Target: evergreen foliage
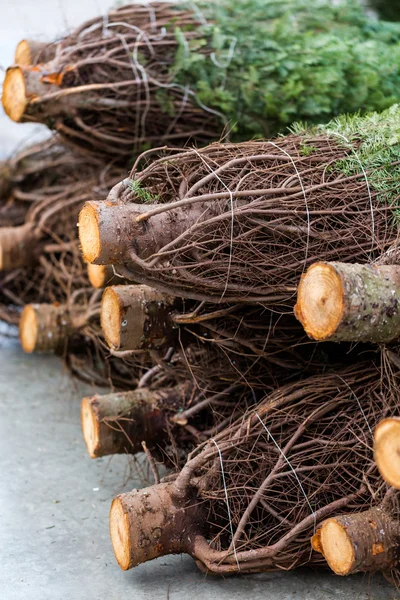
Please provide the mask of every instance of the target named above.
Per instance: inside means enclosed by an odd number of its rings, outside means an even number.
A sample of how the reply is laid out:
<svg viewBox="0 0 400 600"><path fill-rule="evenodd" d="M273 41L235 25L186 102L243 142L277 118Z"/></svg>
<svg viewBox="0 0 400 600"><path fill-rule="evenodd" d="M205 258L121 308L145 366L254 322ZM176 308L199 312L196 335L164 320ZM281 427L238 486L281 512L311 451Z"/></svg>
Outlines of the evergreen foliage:
<svg viewBox="0 0 400 600"><path fill-rule="evenodd" d="M171 72L175 81L183 87L193 90L199 103L222 113L238 139L272 135L295 120L303 120L309 123L322 123L342 113L381 111L400 100L400 25L382 22L366 15L365 10L356 0L344 0L334 7L329 0L223 0L198 4L197 9L203 18L202 35L191 40L184 35L187 30L176 28L176 36L179 46Z"/></svg>
<svg viewBox="0 0 400 600"><path fill-rule="evenodd" d="M306 140L310 138L311 149L314 135L326 134L333 137L337 143L350 149L346 157L336 162L332 167L335 171L343 172L346 176L359 173L364 169L371 191L377 192L380 199L393 207L396 218L400 221L400 105L396 104L381 113L375 112L362 116L360 114L340 116L327 124L308 129L302 124L295 125L291 128L293 133L305 136L304 146L309 146Z"/></svg>

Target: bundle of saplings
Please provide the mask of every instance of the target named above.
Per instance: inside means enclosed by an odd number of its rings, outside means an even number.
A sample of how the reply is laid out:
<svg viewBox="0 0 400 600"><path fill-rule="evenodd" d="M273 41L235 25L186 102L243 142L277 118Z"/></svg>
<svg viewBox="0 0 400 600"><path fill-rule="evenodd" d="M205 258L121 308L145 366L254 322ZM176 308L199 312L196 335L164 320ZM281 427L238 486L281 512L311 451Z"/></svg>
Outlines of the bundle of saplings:
<svg viewBox="0 0 400 600"><path fill-rule="evenodd" d="M174 480L118 496L113 502L110 515L111 535L116 558L124 570L162 555L183 552L192 555L200 568L219 574L256 572L292 568L307 564L322 565L326 556L331 567L336 569L330 555L344 539L330 527L326 535L326 522L347 517L347 544L354 546L356 559L347 563L348 572L371 570L389 571L398 567L398 509L393 495L380 477L373 459L372 433L379 420L396 406L399 391L394 377L385 378L375 362L361 361L358 366L345 369L339 373L315 377L279 388L212 439L201 445L190 455L186 464ZM385 541L383 553L376 553L370 542L375 536L377 544ZM379 526L374 530L369 521L373 516ZM368 527L368 536L362 533Z"/></svg>
<svg viewBox="0 0 400 600"><path fill-rule="evenodd" d="M172 348L163 356L157 357L150 353L153 364L140 378L136 387L132 386L129 391L83 398L81 409L81 420L84 439L91 458L123 453L134 454L143 451L143 441L147 449L166 464L177 467L183 465L189 452L199 443L212 437L238 417L261 396L261 390L251 390L230 371L226 360L198 344L192 344L182 349ZM277 385L276 377L271 373L264 372L264 387L271 390ZM130 359L131 373L135 373L134 365Z"/></svg>
<svg viewBox="0 0 400 600"><path fill-rule="evenodd" d="M16 121L39 121L56 130L70 142L94 152L124 160L134 152L166 144L181 146L190 140L199 144L228 135L234 140L273 135L297 119L319 124L343 112L383 110L399 99L400 89L400 27L382 22L367 16L364 7L355 0L343 0L333 5L329 0L288 0L278 3L273 0L224 0L219 2L202 1L196 4L157 2L144 6L128 5L112 11L106 16L90 20L61 41L36 49L25 39L16 57L22 63L8 68L4 85L3 104L8 115Z"/></svg>
<svg viewBox="0 0 400 600"><path fill-rule="evenodd" d="M186 150L177 153L167 152L166 157L150 163L141 170L136 169L111 191L108 201L87 203L79 214L79 233L84 259L95 264L114 264L117 272L126 278L148 284L174 296L192 298L204 302L255 303L282 313L293 310L299 277L316 260L356 261L367 263L380 257L398 239L397 202L400 186L400 105L395 105L383 112L360 116L341 117L324 126L308 129L297 125L292 134L267 141L232 144L214 144L199 150Z"/></svg>

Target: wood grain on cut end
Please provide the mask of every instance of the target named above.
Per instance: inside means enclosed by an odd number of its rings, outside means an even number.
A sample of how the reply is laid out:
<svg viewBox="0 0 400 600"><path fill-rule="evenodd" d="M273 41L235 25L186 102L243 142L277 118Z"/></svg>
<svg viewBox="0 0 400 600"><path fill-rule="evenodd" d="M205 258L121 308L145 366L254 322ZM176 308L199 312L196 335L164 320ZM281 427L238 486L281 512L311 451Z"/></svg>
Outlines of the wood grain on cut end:
<svg viewBox="0 0 400 600"><path fill-rule="evenodd" d="M15 122L19 122L24 114L27 104L26 89L23 71L18 65L7 69L3 87L3 92L2 99L3 107L7 115Z"/></svg>
<svg viewBox="0 0 400 600"><path fill-rule="evenodd" d="M113 549L119 566L124 570L128 570L131 565L131 546L130 537L129 516L125 513L122 501L118 496L112 503L110 513L110 532Z"/></svg>
<svg viewBox="0 0 400 600"><path fill-rule="evenodd" d="M14 61L16 65L27 66L32 65L32 56L29 41L23 38L18 44L15 51Z"/></svg>
<svg viewBox="0 0 400 600"><path fill-rule="evenodd" d="M353 545L344 527L333 518L328 520L323 523L321 530L320 542L324 556L330 568L338 575L345 575L349 574L355 559L355 554Z"/></svg>
<svg viewBox="0 0 400 600"><path fill-rule="evenodd" d="M400 490L400 418L391 417L383 420L376 428L374 438L374 458L381 475L388 484Z"/></svg>
<svg viewBox="0 0 400 600"><path fill-rule="evenodd" d="M100 319L101 317L101 327L107 343L112 349L118 349L121 344L121 329L122 315L120 299L118 294L112 286L105 289L102 297L101 310Z"/></svg>
<svg viewBox="0 0 400 600"><path fill-rule="evenodd" d="M19 334L20 340L23 350L27 353L31 353L35 351L38 334L38 322L36 312L33 305L26 305L21 314L19 328Z"/></svg>
<svg viewBox="0 0 400 600"><path fill-rule="evenodd" d="M88 277L91 284L95 289L100 289L106 286L110 277L110 268L112 277L112 267L107 265L100 265L88 263L87 267Z"/></svg>
<svg viewBox="0 0 400 600"><path fill-rule="evenodd" d="M333 335L337 329L342 319L344 307L343 302L343 287L341 279L333 266L323 263L317 263L309 268L306 274L302 276L298 289L297 302L295 309L295 314L297 318L302 324L307 334L313 339L320 341L327 339Z"/></svg>
<svg viewBox="0 0 400 600"><path fill-rule="evenodd" d="M95 458L98 456L98 452L100 445L100 425L96 415L94 412L90 398L83 398L81 405L81 422L84 440L89 454L91 458Z"/></svg>
<svg viewBox="0 0 400 600"><path fill-rule="evenodd" d="M91 263L95 261L100 256L101 250L101 244L99 218L98 210L95 203L86 202L85 204L80 212L78 225L79 229L79 236L83 257L86 262Z"/></svg>

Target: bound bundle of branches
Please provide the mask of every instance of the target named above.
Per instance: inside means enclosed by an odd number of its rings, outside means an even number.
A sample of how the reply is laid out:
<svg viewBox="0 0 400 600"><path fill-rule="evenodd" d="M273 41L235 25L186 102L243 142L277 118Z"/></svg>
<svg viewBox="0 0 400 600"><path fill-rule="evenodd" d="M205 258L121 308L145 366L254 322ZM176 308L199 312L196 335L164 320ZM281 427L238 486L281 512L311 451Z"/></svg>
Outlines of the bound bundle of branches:
<svg viewBox="0 0 400 600"><path fill-rule="evenodd" d="M76 224L79 211L84 202L94 197L102 198L121 176L121 170L84 155L71 152L55 137L41 144L27 149L6 164L8 177L3 179L2 202L4 218L9 226L0 228L0 318L13 323L17 323L20 308L30 302L63 302L75 291L88 287L87 271L80 254ZM19 216L14 218L14 206Z"/></svg>
<svg viewBox="0 0 400 600"><path fill-rule="evenodd" d="M151 354L155 365L143 374L137 387L129 391L83 398L81 409L81 416L83 435L91 458L121 453L135 454L142 451L144 442L147 448L165 463L176 467L183 466L188 453L199 443L214 435L237 418L261 396L259 391L250 391L244 384L237 381L227 369L226 361L199 345L193 344L183 349L170 350L161 361ZM273 388L275 381L265 375L265 388Z"/></svg>
<svg viewBox="0 0 400 600"><path fill-rule="evenodd" d="M361 512L388 500L387 488L380 478L372 457L372 432L379 419L397 405L398 391L394 379L382 379L381 370L372 363L366 362L337 374L318 376L277 389L235 423L195 450L180 473L174 481L120 495L113 502L110 515L112 541L117 560L124 570L165 554L185 552L193 556L200 568L222 574L238 572L249 573L279 569L289 569L306 564L323 564L322 556L310 548L310 540L324 520L345 513L356 519ZM375 558L375 568L389 570L394 567L397 559L393 560L393 531L386 531L389 553ZM368 568L373 570L374 555L370 547L362 548L363 537L357 540L368 559ZM358 570L363 570L364 564L358 564Z"/></svg>
<svg viewBox="0 0 400 600"><path fill-rule="evenodd" d="M231 367L243 381L263 369L289 369L298 373L307 368L321 368L328 361L323 359L315 344L309 342L301 328L292 315L277 315L262 307L234 305L216 305L187 301L168 295L144 285L124 285L107 287L103 295L101 309L101 324L105 340L113 351L124 352L167 348L171 346L187 345L198 339L205 346L217 348L219 353L232 359ZM257 385L252 377L252 385Z"/></svg>
<svg viewBox="0 0 400 600"><path fill-rule="evenodd" d="M24 63L8 69L4 86L3 104L8 116L17 121L31 120L43 122L60 132L69 142L108 156L130 157L132 152L163 144L184 145L189 139L202 143L220 137L227 124L236 138L268 136L297 119L320 123L342 112L382 110L397 100L400 90L400 28L370 19L361 6L351 0L343 0L335 7L327 0L286 0L278 4L272 0L224 0L220 2L201 1L197 6L164 2L125 6L102 17L88 21L63 40L38 51L24 42L16 58Z"/></svg>
<svg viewBox="0 0 400 600"><path fill-rule="evenodd" d="M400 177L400 107L396 105L384 112L363 117L344 117L310 131L298 126L293 134L271 141L237 144L215 144L200 150L188 150L177 154L169 153L140 172L134 169L130 179L124 180L111 191L107 202L88 202L80 213L80 237L84 259L97 264L118 263L118 272L126 278L142 282L174 295L212 302L258 302L280 311L284 307L293 308L298 281L302 273L316 259L368 262L379 256L397 239L398 231L396 219Z"/></svg>

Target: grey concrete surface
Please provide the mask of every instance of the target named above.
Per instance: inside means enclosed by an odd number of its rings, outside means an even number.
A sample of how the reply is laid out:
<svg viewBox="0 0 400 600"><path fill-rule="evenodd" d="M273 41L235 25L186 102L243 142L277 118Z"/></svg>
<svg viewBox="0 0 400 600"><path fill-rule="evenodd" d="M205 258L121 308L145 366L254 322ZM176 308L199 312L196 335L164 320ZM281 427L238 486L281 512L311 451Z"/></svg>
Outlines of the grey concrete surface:
<svg viewBox="0 0 400 600"><path fill-rule="evenodd" d="M307 570L224 579L203 576L188 556L162 558L129 572L122 572L115 561L108 533L108 513L111 499L116 494L141 484L132 478L128 479L130 464L127 456L92 461L86 453L81 435L79 419L79 401L83 394L95 391L89 387L78 385L64 372L61 362L54 357L24 355L16 343L0 341L0 600L159 600L323 600L388 600L400 597L382 577L353 577L342 579L325 572L317 573Z"/></svg>

